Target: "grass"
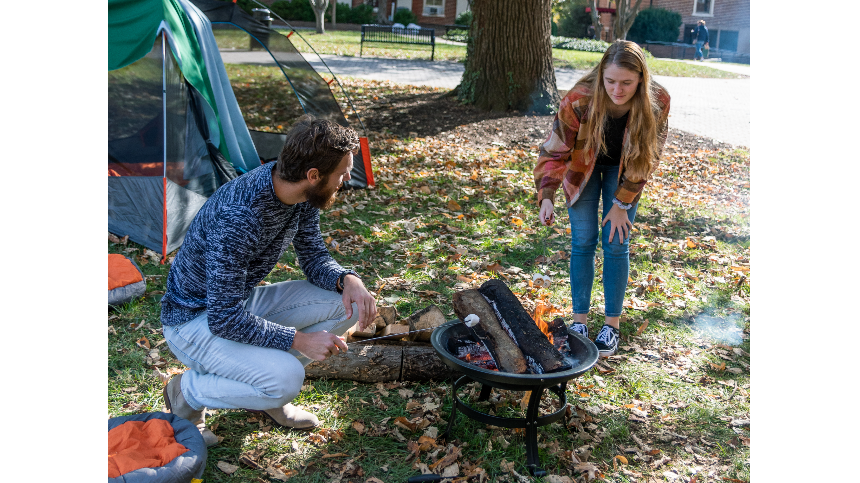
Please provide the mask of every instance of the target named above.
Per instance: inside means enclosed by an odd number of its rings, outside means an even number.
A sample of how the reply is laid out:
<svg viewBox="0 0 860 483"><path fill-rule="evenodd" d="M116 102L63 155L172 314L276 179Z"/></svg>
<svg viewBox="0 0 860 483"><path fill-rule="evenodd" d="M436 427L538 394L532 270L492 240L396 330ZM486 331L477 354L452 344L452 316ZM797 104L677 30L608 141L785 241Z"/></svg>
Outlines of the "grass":
<svg viewBox="0 0 860 483"><path fill-rule="evenodd" d="M620 482L659 479L668 471L703 482L750 479L749 427L731 425L734 420L749 419L750 389L749 155L748 151L688 152L673 148L671 138L661 165L643 195L631 244L631 270L619 354L567 385L571 417L539 430L541 464L553 475L585 478L574 469L573 454L594 464L605 481ZM503 277L528 309L543 301L569 320L570 290L567 283L569 239L566 212L558 210L559 223L550 229L537 226L531 175L537 149L498 148L468 151L442 134L434 138L404 139L376 133L370 137L377 188L341 194L337 204L322 216L321 228L339 263L357 269L382 305L392 298L401 318L433 303L452 316L451 297L456 290L477 285L492 277ZM407 460L420 436L431 427L443 433L450 409L450 381L368 384L331 380L308 380L295 403L315 411L325 429L311 433L285 431L242 411L219 410L207 419L209 427L224 440L209 450L204 482L269 481L266 472L238 463L244 454L262 466L278 468L296 482L363 481L373 478L392 483L420 473L418 464L430 465L456 446L463 454L457 461L461 472L484 470L491 481L514 481L505 464L525 475L523 435L513 430L489 427L459 415L453 439ZM154 263L141 245L109 242L108 251L135 257L148 278L145 298L108 311L108 414L113 416L163 410L161 376L185 370L164 345L158 317L169 266ZM522 393L495 390L491 401L476 406L501 415L521 415ZM288 250L266 280L271 283L302 278L293 250ZM590 326L593 335L602 323L601 261L597 263ZM548 289L530 285L532 273L548 274L554 282ZM378 97L416 91L412 86L393 86L373 93ZM429 427L411 431L394 424L399 416ZM239 467L231 476L216 467L219 460ZM487 268L496 262L504 268L500 273ZM618 454L627 458L628 464L618 465ZM648 414L638 421L634 409Z"/></svg>
<svg viewBox="0 0 860 483"><path fill-rule="evenodd" d="M360 32L350 31L330 31L321 35L303 30L300 34L308 43L295 38L291 38L296 49L304 53L310 53L314 50L318 53L345 56L359 56L361 49ZM678 77L721 78L739 78L738 74L727 72L701 65L695 65L649 58L648 62L653 74ZM377 43L366 43L362 55L399 59L418 59L429 60L431 51L430 46L410 45L397 45ZM588 70L595 66L602 57L600 53L553 49L553 62L555 67L582 70ZM215 30L218 47L244 49L248 47L248 36L243 32L235 30ZM435 60L444 60L458 62L464 62L466 54L465 44L457 44L437 43L435 47Z"/></svg>

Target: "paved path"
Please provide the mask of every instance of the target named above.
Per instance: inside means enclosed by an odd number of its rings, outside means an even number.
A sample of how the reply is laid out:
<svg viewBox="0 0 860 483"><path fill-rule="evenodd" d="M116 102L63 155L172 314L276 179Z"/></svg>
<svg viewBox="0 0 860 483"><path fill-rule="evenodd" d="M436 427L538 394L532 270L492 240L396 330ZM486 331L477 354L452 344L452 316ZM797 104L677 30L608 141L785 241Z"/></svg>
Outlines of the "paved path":
<svg viewBox="0 0 860 483"><path fill-rule="evenodd" d="M667 89L672 97L670 127L739 146L750 147L750 79L708 79L656 76L656 80ZM464 70L462 63L448 61L404 60L369 57L346 57L323 54L321 57L335 75L377 80L388 80L396 83L446 88L450 89L457 86ZM265 54L258 52L221 52L225 63L270 63ZM585 72L566 69L556 69L557 87L567 91ZM310 54L306 58L317 71L324 71L323 62ZM745 69L748 76L749 67L724 65L719 67Z"/></svg>

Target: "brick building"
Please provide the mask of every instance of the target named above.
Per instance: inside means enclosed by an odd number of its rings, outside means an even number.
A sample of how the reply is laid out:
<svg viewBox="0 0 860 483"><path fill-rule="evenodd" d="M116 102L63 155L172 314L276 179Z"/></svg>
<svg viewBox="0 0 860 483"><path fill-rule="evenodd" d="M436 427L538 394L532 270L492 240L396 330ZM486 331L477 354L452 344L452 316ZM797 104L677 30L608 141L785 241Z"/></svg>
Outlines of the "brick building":
<svg viewBox="0 0 860 483"><path fill-rule="evenodd" d="M675 11L681 14L683 25L677 42L692 43L691 31L696 25L699 20L705 20L709 32L710 48L745 54L750 54L750 0L651 0L651 7Z"/></svg>
<svg viewBox="0 0 860 483"><path fill-rule="evenodd" d="M649 0L647 5L643 2L644 8L660 8L681 13L683 23L677 41L684 43L692 43L691 32L700 20L705 20L709 33L711 48L742 54L750 54L750 0ZM608 41L614 41L615 7L617 3L613 0L598 0L598 10L603 28L601 39Z"/></svg>
<svg viewBox="0 0 860 483"><path fill-rule="evenodd" d="M456 17L469 8L467 0L389 0L388 5L389 10L387 18L391 19L396 9L404 9L409 10L415 14L417 18L417 24L422 26L447 25L451 25L455 23ZM377 7L384 2L378 0L351 0L351 6L354 7L364 3ZM345 1L339 0L339 3L350 3Z"/></svg>

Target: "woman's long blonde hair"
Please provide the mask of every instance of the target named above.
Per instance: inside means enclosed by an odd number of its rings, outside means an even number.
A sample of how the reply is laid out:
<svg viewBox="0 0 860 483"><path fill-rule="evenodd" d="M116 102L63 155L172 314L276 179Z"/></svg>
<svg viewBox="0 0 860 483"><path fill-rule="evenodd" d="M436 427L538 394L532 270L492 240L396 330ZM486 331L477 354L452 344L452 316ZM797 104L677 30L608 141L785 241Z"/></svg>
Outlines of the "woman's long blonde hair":
<svg viewBox="0 0 860 483"><path fill-rule="evenodd" d="M631 99L632 105L628 115L627 129L629 141L624 147L622 158L626 177L633 181L641 181L648 177L656 164L659 155L658 120L661 111L656 102L659 85L652 81L643 51L636 43L624 40L616 40L606 51L600 63L589 73L578 81L574 89L581 85L590 89L592 97L588 107L586 141L584 147L586 153L595 153L594 160L597 154L607 152L604 140L604 125L608 116L608 105L612 102L604 86L604 70L611 64L640 74L640 82L634 95Z"/></svg>

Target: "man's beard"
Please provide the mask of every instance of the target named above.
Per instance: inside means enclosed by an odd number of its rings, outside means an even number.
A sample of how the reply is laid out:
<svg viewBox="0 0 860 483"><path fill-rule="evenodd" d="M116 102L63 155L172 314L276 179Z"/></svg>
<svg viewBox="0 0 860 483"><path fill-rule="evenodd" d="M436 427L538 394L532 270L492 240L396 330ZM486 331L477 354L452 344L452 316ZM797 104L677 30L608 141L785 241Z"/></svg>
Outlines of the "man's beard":
<svg viewBox="0 0 860 483"><path fill-rule="evenodd" d="M336 200L337 187L332 190L327 189L328 181L328 177L324 178L315 186L309 187L305 192L308 202L313 206L321 210L326 210L332 207Z"/></svg>

